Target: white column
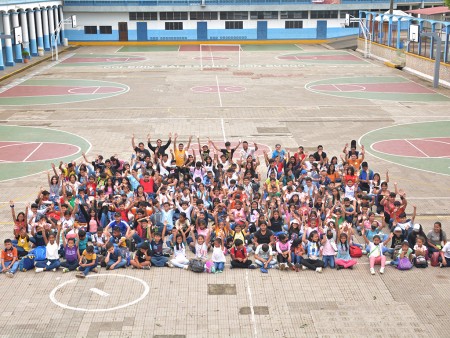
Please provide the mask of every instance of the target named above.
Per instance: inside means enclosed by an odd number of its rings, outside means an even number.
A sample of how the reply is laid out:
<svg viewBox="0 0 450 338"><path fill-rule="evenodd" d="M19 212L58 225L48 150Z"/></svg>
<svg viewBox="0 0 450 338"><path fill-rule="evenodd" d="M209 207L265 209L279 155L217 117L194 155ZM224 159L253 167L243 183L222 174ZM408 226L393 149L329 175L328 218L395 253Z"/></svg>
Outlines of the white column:
<svg viewBox="0 0 450 338"><path fill-rule="evenodd" d="M60 21L64 20L63 9L61 5L58 9L59 11L59 19ZM60 33L61 41L64 41L65 36L64 25L63 26L62 24Z"/></svg>
<svg viewBox="0 0 450 338"><path fill-rule="evenodd" d="M4 65L3 54L3 50L1 40L0 38L0 70L4 70Z"/></svg>
<svg viewBox="0 0 450 338"><path fill-rule="evenodd" d="M15 62L23 62L22 52L22 48L21 44L17 44L15 40L13 48L15 55ZM18 14L17 12L11 12L12 26L14 28L19 27L19 23Z"/></svg>
<svg viewBox="0 0 450 338"><path fill-rule="evenodd" d="M22 10L22 11L19 12L20 20L20 24L22 29L23 49L29 53L32 54L30 52L28 27L28 21L27 17L26 12Z"/></svg>
<svg viewBox="0 0 450 338"><path fill-rule="evenodd" d="M42 24L43 29L44 49L46 50L50 50L49 27L48 22L49 24L48 17L47 8L42 8Z"/></svg>
<svg viewBox="0 0 450 338"><path fill-rule="evenodd" d="M35 10L35 16L36 35L38 50L40 48L44 49L44 42L42 24L42 12L40 8Z"/></svg>
<svg viewBox="0 0 450 338"><path fill-rule="evenodd" d="M11 38L5 38L5 45L6 63L5 61L6 66L14 66L15 62L14 61L13 53L12 44ZM8 13L4 13L3 16L3 26L4 34L7 35L11 35L10 14Z"/></svg>
<svg viewBox="0 0 450 338"><path fill-rule="evenodd" d="M35 14L33 10L31 10L27 12L28 18L29 33L30 47L30 51L32 56L36 56L38 55L37 50L36 31L35 18ZM41 40L42 38L42 30L41 32ZM41 42L41 47L43 47L42 44Z"/></svg>
<svg viewBox="0 0 450 338"><path fill-rule="evenodd" d="M55 36L55 32L54 15L53 8L49 8L48 11L49 30L50 44L51 46L55 46L53 45L55 42L54 40Z"/></svg>
<svg viewBox="0 0 450 338"><path fill-rule="evenodd" d="M59 27L59 23L60 23L58 7L54 7L53 10L54 15L55 29L56 31ZM57 44L60 44L60 41L57 41ZM56 38L56 33L55 36Z"/></svg>

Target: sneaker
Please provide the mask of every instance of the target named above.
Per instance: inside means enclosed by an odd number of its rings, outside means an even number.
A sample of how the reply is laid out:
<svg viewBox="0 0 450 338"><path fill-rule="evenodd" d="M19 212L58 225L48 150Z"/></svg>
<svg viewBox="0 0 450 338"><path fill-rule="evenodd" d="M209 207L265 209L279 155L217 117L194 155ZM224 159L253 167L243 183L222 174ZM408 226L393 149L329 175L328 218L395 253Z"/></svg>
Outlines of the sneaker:
<svg viewBox="0 0 450 338"><path fill-rule="evenodd" d="M384 274L384 272L385 268L383 267L381 267L379 271L380 274Z"/></svg>
<svg viewBox="0 0 450 338"><path fill-rule="evenodd" d="M55 272L58 270L55 268L53 268L52 271Z"/></svg>
<svg viewBox="0 0 450 338"><path fill-rule="evenodd" d="M184 271L185 270L188 270L190 268L188 267L190 266L187 265L183 266Z"/></svg>
<svg viewBox="0 0 450 338"><path fill-rule="evenodd" d="M298 263L296 263L295 266L296 269L300 269L301 267L302 266Z"/></svg>
<svg viewBox="0 0 450 338"><path fill-rule="evenodd" d="M308 269L306 266L302 266L302 270L304 271Z"/></svg>
<svg viewBox="0 0 450 338"><path fill-rule="evenodd" d="M273 265L269 265L269 267L275 269L279 269L279 264L275 264Z"/></svg>
<svg viewBox="0 0 450 338"><path fill-rule="evenodd" d="M375 275L375 271L374 268L370 268L370 273L373 275Z"/></svg>
<svg viewBox="0 0 450 338"><path fill-rule="evenodd" d="M353 270L353 266L349 266L351 267L348 267L348 269Z"/></svg>
<svg viewBox="0 0 450 338"><path fill-rule="evenodd" d="M83 273L79 273L75 275L77 278L81 278L82 279L86 278L86 277Z"/></svg>
<svg viewBox="0 0 450 338"><path fill-rule="evenodd" d="M293 265L292 263L288 262L287 264L290 269L292 269Z"/></svg>
<svg viewBox="0 0 450 338"><path fill-rule="evenodd" d="M337 270L341 270L343 267L339 265L337 265L336 268Z"/></svg>
<svg viewBox="0 0 450 338"><path fill-rule="evenodd" d="M319 273L322 273L322 269L323 268L319 267L318 268L317 267L315 271Z"/></svg>
<svg viewBox="0 0 450 338"><path fill-rule="evenodd" d="M143 266L142 269L145 270L150 270L150 266Z"/></svg>
<svg viewBox="0 0 450 338"><path fill-rule="evenodd" d="M220 273L223 273L223 270L219 270L216 272Z"/></svg>
<svg viewBox="0 0 450 338"><path fill-rule="evenodd" d="M284 271L286 267L285 264L286 263L280 263L279 265L279 269L282 271Z"/></svg>
<svg viewBox="0 0 450 338"><path fill-rule="evenodd" d="M248 267L250 269L256 269L256 268L253 264Z"/></svg>
<svg viewBox="0 0 450 338"><path fill-rule="evenodd" d="M168 267L172 268L175 266L173 264L169 262L168 265Z"/></svg>
<svg viewBox="0 0 450 338"><path fill-rule="evenodd" d="M365 255L367 254L367 251L366 250L362 250L362 254Z"/></svg>
<svg viewBox="0 0 450 338"><path fill-rule="evenodd" d="M44 270L44 268L36 268L35 271L37 273L43 272Z"/></svg>
<svg viewBox="0 0 450 338"><path fill-rule="evenodd" d="M214 266L212 266L211 269L211 273L216 273L216 270Z"/></svg>
<svg viewBox="0 0 450 338"><path fill-rule="evenodd" d="M66 273L70 271L69 270L68 268L64 268L62 271L64 272L62 273Z"/></svg>
<svg viewBox="0 0 450 338"><path fill-rule="evenodd" d="M95 273L98 273L98 269L97 268L93 268L91 271Z"/></svg>
<svg viewBox="0 0 450 338"><path fill-rule="evenodd" d="M440 268L443 268L443 264L441 263L439 264Z"/></svg>
<svg viewBox="0 0 450 338"><path fill-rule="evenodd" d="M268 270L266 268L262 267L261 266L260 271L263 273L268 273Z"/></svg>
<svg viewBox="0 0 450 338"><path fill-rule="evenodd" d="M386 263L388 265L392 265L392 261L391 260L387 260Z"/></svg>
<svg viewBox="0 0 450 338"><path fill-rule="evenodd" d="M14 276L14 274L10 272L6 272L6 276L10 278L13 278Z"/></svg>

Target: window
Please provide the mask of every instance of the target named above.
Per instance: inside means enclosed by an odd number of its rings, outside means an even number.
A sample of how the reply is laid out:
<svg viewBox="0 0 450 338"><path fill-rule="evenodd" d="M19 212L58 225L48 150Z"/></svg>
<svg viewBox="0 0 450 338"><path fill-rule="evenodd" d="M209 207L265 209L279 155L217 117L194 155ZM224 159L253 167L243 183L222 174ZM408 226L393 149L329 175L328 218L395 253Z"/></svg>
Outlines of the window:
<svg viewBox="0 0 450 338"><path fill-rule="evenodd" d="M220 12L220 20L248 20L248 12L244 11L239 11L235 12Z"/></svg>
<svg viewBox="0 0 450 338"><path fill-rule="evenodd" d="M183 30L183 23L181 22L166 22L165 25L165 30Z"/></svg>
<svg viewBox="0 0 450 338"><path fill-rule="evenodd" d="M276 11L260 11L256 12L250 12L250 18L251 20L262 19L278 19L278 12Z"/></svg>
<svg viewBox="0 0 450 338"><path fill-rule="evenodd" d="M334 18L338 18L338 11L328 11L324 10L326 11L311 11L311 19L325 19Z"/></svg>
<svg viewBox="0 0 450 338"><path fill-rule="evenodd" d="M218 13L216 12L190 12L190 19L193 20L217 20L218 18Z"/></svg>
<svg viewBox="0 0 450 338"><path fill-rule="evenodd" d="M281 12L280 13L280 19L308 19L308 11L283 11Z"/></svg>
<svg viewBox="0 0 450 338"><path fill-rule="evenodd" d="M160 20L188 20L188 13L186 12L160 12Z"/></svg>
<svg viewBox="0 0 450 338"><path fill-rule="evenodd" d="M84 26L84 33L87 34L97 34L97 26Z"/></svg>
<svg viewBox="0 0 450 338"><path fill-rule="evenodd" d="M99 27L100 31L100 34L112 34L112 26L101 26Z"/></svg>
<svg viewBox="0 0 450 338"><path fill-rule="evenodd" d="M243 21L226 21L225 24L225 29L243 29Z"/></svg>
<svg viewBox="0 0 450 338"><path fill-rule="evenodd" d="M285 21L285 28L288 29L296 29L303 28L303 21Z"/></svg>
<svg viewBox="0 0 450 338"><path fill-rule="evenodd" d="M157 20L157 12L130 12L129 15L129 20L132 21L142 21Z"/></svg>

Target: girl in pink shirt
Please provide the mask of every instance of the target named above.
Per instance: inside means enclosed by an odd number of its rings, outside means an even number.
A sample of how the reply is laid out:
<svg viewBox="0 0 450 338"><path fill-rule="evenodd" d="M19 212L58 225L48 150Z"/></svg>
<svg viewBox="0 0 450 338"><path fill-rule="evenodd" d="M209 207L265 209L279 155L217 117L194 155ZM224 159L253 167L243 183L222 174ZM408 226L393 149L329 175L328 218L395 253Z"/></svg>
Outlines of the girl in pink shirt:
<svg viewBox="0 0 450 338"><path fill-rule="evenodd" d="M291 243L292 242L288 241L288 237L284 234L280 234L278 237L278 240L276 244L276 250L278 254L277 259L279 263L280 269L281 270L286 270L294 268L291 262L291 253L290 255L291 247Z"/></svg>

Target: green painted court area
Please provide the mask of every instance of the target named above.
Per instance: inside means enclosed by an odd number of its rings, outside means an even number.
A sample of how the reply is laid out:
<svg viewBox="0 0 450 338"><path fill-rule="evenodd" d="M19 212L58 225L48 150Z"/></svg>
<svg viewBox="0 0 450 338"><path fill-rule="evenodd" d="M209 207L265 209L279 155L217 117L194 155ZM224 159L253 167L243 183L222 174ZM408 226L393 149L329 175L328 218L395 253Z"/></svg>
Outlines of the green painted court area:
<svg viewBox="0 0 450 338"><path fill-rule="evenodd" d="M82 66L106 66L139 62L144 61L147 59L141 56L123 55L111 54L107 55L97 54L75 54L70 57L65 59L56 66L60 67L75 66L77 67Z"/></svg>
<svg viewBox="0 0 450 338"><path fill-rule="evenodd" d="M397 125L377 129L363 135L359 140L360 144L366 145L366 149L370 154L386 161L398 164L406 167L439 174L450 175L450 121L438 121ZM399 151L400 153L394 154Z"/></svg>
<svg viewBox="0 0 450 338"><path fill-rule="evenodd" d="M399 76L371 76L367 77L349 77L335 78L311 82L305 85L306 89L316 93L348 98L361 99L368 99L394 101L432 102L439 101L450 101L450 98L436 92L430 88L423 86L406 78Z"/></svg>
<svg viewBox="0 0 450 338"><path fill-rule="evenodd" d="M13 126L0 126L0 181L9 180L28 176L51 169L51 163L55 163L58 167L60 161L68 162L79 158L83 152L87 152L90 149L91 145L87 140L71 133L57 130L37 127ZM18 156L17 153L22 151L24 147L31 143L31 147ZM65 151L65 147L71 148L69 152Z"/></svg>

